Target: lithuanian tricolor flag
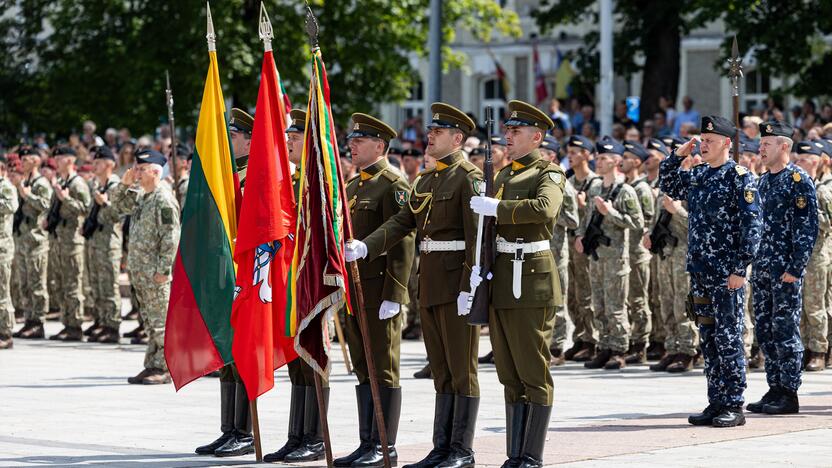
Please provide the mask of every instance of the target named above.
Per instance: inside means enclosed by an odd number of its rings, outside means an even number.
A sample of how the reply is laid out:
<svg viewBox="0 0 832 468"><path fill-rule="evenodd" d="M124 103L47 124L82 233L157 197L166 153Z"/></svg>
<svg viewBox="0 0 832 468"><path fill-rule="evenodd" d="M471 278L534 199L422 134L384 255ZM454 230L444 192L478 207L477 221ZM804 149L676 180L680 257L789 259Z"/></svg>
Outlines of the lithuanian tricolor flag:
<svg viewBox="0 0 832 468"><path fill-rule="evenodd" d="M181 238L175 262L166 326L165 355L170 372L177 390L188 383L232 361L232 331L230 320L235 287L234 240L237 235L237 195L240 186L235 177L235 166L231 149L215 50L209 50L209 65L199 117L189 185L182 219Z"/></svg>

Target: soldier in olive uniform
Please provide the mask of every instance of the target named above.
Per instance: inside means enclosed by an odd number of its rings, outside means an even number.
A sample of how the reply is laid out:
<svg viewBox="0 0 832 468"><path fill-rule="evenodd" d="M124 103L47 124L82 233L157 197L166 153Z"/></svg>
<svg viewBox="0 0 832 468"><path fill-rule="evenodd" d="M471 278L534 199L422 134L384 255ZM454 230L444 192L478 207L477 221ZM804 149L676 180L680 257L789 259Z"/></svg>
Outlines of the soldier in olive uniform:
<svg viewBox="0 0 832 468"><path fill-rule="evenodd" d="M652 188L646 177L640 174L642 166L650 156L647 150L638 141L624 141L625 150L621 166L627 182L636 191L644 221L642 229L630 231L630 270L628 298L627 302L629 319L631 328L630 335L630 348L625 358L628 364L644 363L646 359L645 351L652 326L651 319L651 313L648 301L648 291L650 276L650 263L652 255L648 249L643 246L641 240L648 228L652 223L654 215L654 200Z"/></svg>
<svg viewBox="0 0 832 468"><path fill-rule="evenodd" d="M564 186L562 209L555 225L554 231L550 244L556 263L561 287L564 298L568 297L568 287L569 243L567 231L576 229L579 224L579 217L576 199L576 192L573 186L567 181ZM565 300L563 304L556 306L554 331L550 345L551 359L551 364L556 366L563 365L565 361L563 350L567 337L567 313ZM541 153L545 159L559 165L559 159L558 150L560 145L554 137L546 136L540 148Z"/></svg>
<svg viewBox="0 0 832 468"><path fill-rule="evenodd" d="M599 337L599 348L594 359L585 363L585 368L603 368L609 370L620 369L626 366L624 354L629 347L629 337L630 329L626 306L630 270L629 263L630 232L642 230L643 218L635 190L627 184L618 169L625 147L613 139L606 138L599 141L597 145L598 156L596 169L603 178L603 184L596 185L588 194L587 209L576 236L576 251L591 256L593 238L586 235L591 225L600 228L599 237L604 236L598 242L594 257L590 262L590 275L592 287L592 300ZM592 223L595 216L601 216L600 223Z"/></svg>
<svg viewBox="0 0 832 468"><path fill-rule="evenodd" d="M148 335L148 345L145 355L144 370L137 375L128 379L130 384L165 384L171 382L164 355L164 334L170 288L171 272L180 234L179 210L172 193L161 185L162 168L167 161L161 153L153 150L143 150L136 154L136 168L126 173L122 181L117 187L113 197L120 211L127 211L128 207L136 207L132 211L127 266L137 297ZM135 170L143 194L138 198L139 187L133 187L134 177Z"/></svg>
<svg viewBox="0 0 832 468"><path fill-rule="evenodd" d="M573 333L573 346L563 354L565 359L581 362L589 361L595 353L598 335L595 325L592 301L592 290L589 273L589 258L575 250L576 229L567 230L569 247L569 265L567 295L567 310L575 327ZM574 173L567 181L577 190L575 198L579 215L579 222L585 215L588 198L587 193L598 190L597 188L602 182L601 178L591 170L589 164L595 156L595 146L588 138L578 135L572 135L567 142L567 154L570 166Z"/></svg>
<svg viewBox="0 0 832 468"><path fill-rule="evenodd" d="M15 323L14 310L10 297L11 264L15 252L12 234L13 226L13 215L17 211L19 203L17 192L7 177L7 160L4 154L0 154L0 349L8 349L13 347L12 332Z"/></svg>
<svg viewBox="0 0 832 468"><path fill-rule="evenodd" d="M335 466L372 467L383 466L382 446L374 418L373 404L363 340L369 339L375 365L391 462L398 460L395 445L401 407L401 390L399 383L400 344L402 323L401 308L408 300L407 284L414 253L413 233L372 261L359 260L358 264L365 301L366 321L370 337L363 338L356 315L346 317L346 336L352 361L359 383L355 390L358 406L360 446L350 455L335 460ZM391 168L385 156L390 141L397 133L385 123L369 115L357 113L352 116L353 126L348 138L352 161L359 170L359 174L347 182L346 193L349 201L354 237L362 238L372 233L387 219L399 212L407 203L410 187L401 173ZM352 311L357 313L357 305L353 302ZM351 297L356 298L354 289Z"/></svg>
<svg viewBox="0 0 832 468"><path fill-rule="evenodd" d="M505 123L510 163L499 172L495 180L496 198L476 196L471 199L471 208L480 215L496 217L496 259L493 265L492 294L492 308L489 314L489 330L498 377L504 388L506 406L507 452L509 459L504 466L543 467L543 453L553 401L553 380L549 370L550 355L549 346L555 321L555 307L564 304L555 260L549 245L562 203L566 177L561 168L541 156L539 148L547 131L555 125L547 115L532 105L521 101L511 100L508 106L510 117ZM476 266L471 275L471 291L475 289L482 279Z"/></svg>
<svg viewBox="0 0 832 468"><path fill-rule="evenodd" d="M245 455L255 452L250 411L250 404L245 387L237 371L236 367L233 363L224 366L220 371L221 435L211 443L196 448L195 453L199 455L211 455L222 457ZM253 118L247 113L237 108L232 108L229 120L229 130L232 153L236 159L236 167L241 189L244 187L246 170L253 128ZM181 154L189 154L185 148L185 152L178 154L178 164L182 163ZM184 210L184 200L177 205ZM179 194L175 189L169 192L173 195ZM177 169L183 169L180 164Z"/></svg>
<svg viewBox="0 0 832 468"><path fill-rule="evenodd" d="M406 467L424 468L438 466L449 468L473 467L475 462L472 446L479 401L479 387L477 375L478 326L470 326L464 316L469 294L469 276L474 262L477 220L469 205L470 198L477 193L483 174L465 158L462 149L464 138L476 128L475 122L463 112L445 103L434 103L431 107L433 121L429 124L427 155L435 160L435 166L423 172L414 185L407 206L362 241L353 241L348 244L346 253L348 262L364 257L371 263L415 230L421 253L419 295L420 318L436 394L433 441L434 448L422 461Z"/></svg>
<svg viewBox="0 0 832 468"><path fill-rule="evenodd" d="M97 321L100 327L89 335L88 341L104 343L119 343L119 329L121 318L121 298L118 280L122 256L122 227L123 215L110 201L120 181L119 177L113 173L116 161L113 153L107 146L97 147L94 156L94 168L96 176L96 186L93 192L93 205L85 221L82 232L87 239L90 282L92 293L90 299L94 306Z"/></svg>
<svg viewBox="0 0 832 468"><path fill-rule="evenodd" d="M49 298L47 288L47 275L49 252L48 235L44 228L46 216L51 203L52 191L51 185L38 171L41 159L40 153L36 149L29 147L24 147L19 150L23 166L24 176L17 185L19 197L19 208L14 217L20 220L15 231L16 254L19 258L21 282L20 294L21 304L26 320L24 327L13 336L26 339L44 338L43 323L47 313Z"/></svg>
<svg viewBox="0 0 832 468"><path fill-rule="evenodd" d="M264 461L269 462L319 460L325 456L320 416L315 386L315 372L301 357L287 363L288 374L292 385L291 389L288 432L288 439L284 445L275 452L264 455ZM295 200L299 199L301 172L300 166L304 143L304 135L306 119L306 111L295 109L290 112L291 125L286 129L288 159L295 167L295 172L291 175ZM328 380L321 377L322 388L325 406L328 406L329 388Z"/></svg>
<svg viewBox="0 0 832 468"><path fill-rule="evenodd" d="M84 239L79 230L91 202L91 197L88 184L75 170L76 153L74 149L67 147L59 147L55 151L59 179L53 184L54 195L50 212L57 213L57 223L51 232L58 241L58 269L61 318L64 328L61 332L50 337L50 340L71 341L80 341L83 337L81 327L83 322L84 300L82 277L84 273Z"/></svg>

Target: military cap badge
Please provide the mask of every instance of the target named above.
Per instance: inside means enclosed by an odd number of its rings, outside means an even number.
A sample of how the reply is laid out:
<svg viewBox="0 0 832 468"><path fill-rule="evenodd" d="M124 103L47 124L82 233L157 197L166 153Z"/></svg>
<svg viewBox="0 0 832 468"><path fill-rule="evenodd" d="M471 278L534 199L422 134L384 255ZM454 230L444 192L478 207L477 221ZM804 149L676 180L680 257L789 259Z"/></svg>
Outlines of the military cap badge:
<svg viewBox="0 0 832 468"><path fill-rule="evenodd" d="M714 128L713 122L708 122L706 129L710 131L715 129Z"/></svg>
<svg viewBox="0 0 832 468"><path fill-rule="evenodd" d="M766 127L766 131L767 133L771 133L773 130L773 128L771 124L768 124Z"/></svg>

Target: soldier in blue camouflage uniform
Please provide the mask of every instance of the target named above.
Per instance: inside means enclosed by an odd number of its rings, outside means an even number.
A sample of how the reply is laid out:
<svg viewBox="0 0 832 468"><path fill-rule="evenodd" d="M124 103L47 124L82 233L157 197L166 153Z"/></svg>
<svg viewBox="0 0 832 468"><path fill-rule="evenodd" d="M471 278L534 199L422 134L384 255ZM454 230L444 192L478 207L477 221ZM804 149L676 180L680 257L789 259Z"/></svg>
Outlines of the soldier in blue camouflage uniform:
<svg viewBox="0 0 832 468"><path fill-rule="evenodd" d="M758 255L754 261L752 277L757 340L765 356L765 369L769 389L760 401L747 405L750 412L773 414L793 414L799 411L797 391L801 383L802 362L804 349L799 329L802 306L803 277L818 235L817 199L813 182L804 170L789 162L793 128L782 121L761 122L760 157L768 171L760 176L759 191L762 207L762 239ZM798 152L820 155L822 145L805 140L797 145Z"/></svg>
<svg viewBox="0 0 832 468"><path fill-rule="evenodd" d="M709 404L702 413L690 416L688 420L692 425L712 425L718 427L734 427L745 423L742 407L744 402L743 393L746 387L745 364L742 335L744 283L747 268L757 252L761 233L760 207L756 184L751 173L730 159L731 138L737 130L730 121L718 116L704 116L701 122L701 154L706 164L698 165L690 171L683 171L680 166L684 158L691 154L696 139L689 140L661 164L661 188L670 198L688 201L689 215L689 245L686 268L691 274L691 300L699 328L707 381Z"/></svg>

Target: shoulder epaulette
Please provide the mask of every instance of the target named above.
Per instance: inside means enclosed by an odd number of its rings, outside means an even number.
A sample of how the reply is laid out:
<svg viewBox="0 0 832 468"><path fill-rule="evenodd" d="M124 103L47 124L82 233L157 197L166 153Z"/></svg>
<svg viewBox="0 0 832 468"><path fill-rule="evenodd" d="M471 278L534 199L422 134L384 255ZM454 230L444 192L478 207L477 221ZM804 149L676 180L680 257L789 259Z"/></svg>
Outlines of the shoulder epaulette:
<svg viewBox="0 0 832 468"><path fill-rule="evenodd" d="M349 179L347 181L348 184L353 182L355 180L359 178L360 178L360 171L359 173L355 175Z"/></svg>
<svg viewBox="0 0 832 468"><path fill-rule="evenodd" d="M460 162L459 166L468 173L478 169L474 164L469 161L465 160L464 160Z"/></svg>
<svg viewBox="0 0 832 468"><path fill-rule="evenodd" d="M435 171L435 167L431 168L428 168L420 172L419 177L430 173L434 171Z"/></svg>
<svg viewBox="0 0 832 468"><path fill-rule="evenodd" d="M735 169L740 176L743 176L748 173L748 169L743 166L739 165L737 165L736 164Z"/></svg>
<svg viewBox="0 0 832 468"><path fill-rule="evenodd" d="M393 172L388 170L384 170L381 175L389 180L389 181L394 182L398 181L400 177L398 174L393 173Z"/></svg>

